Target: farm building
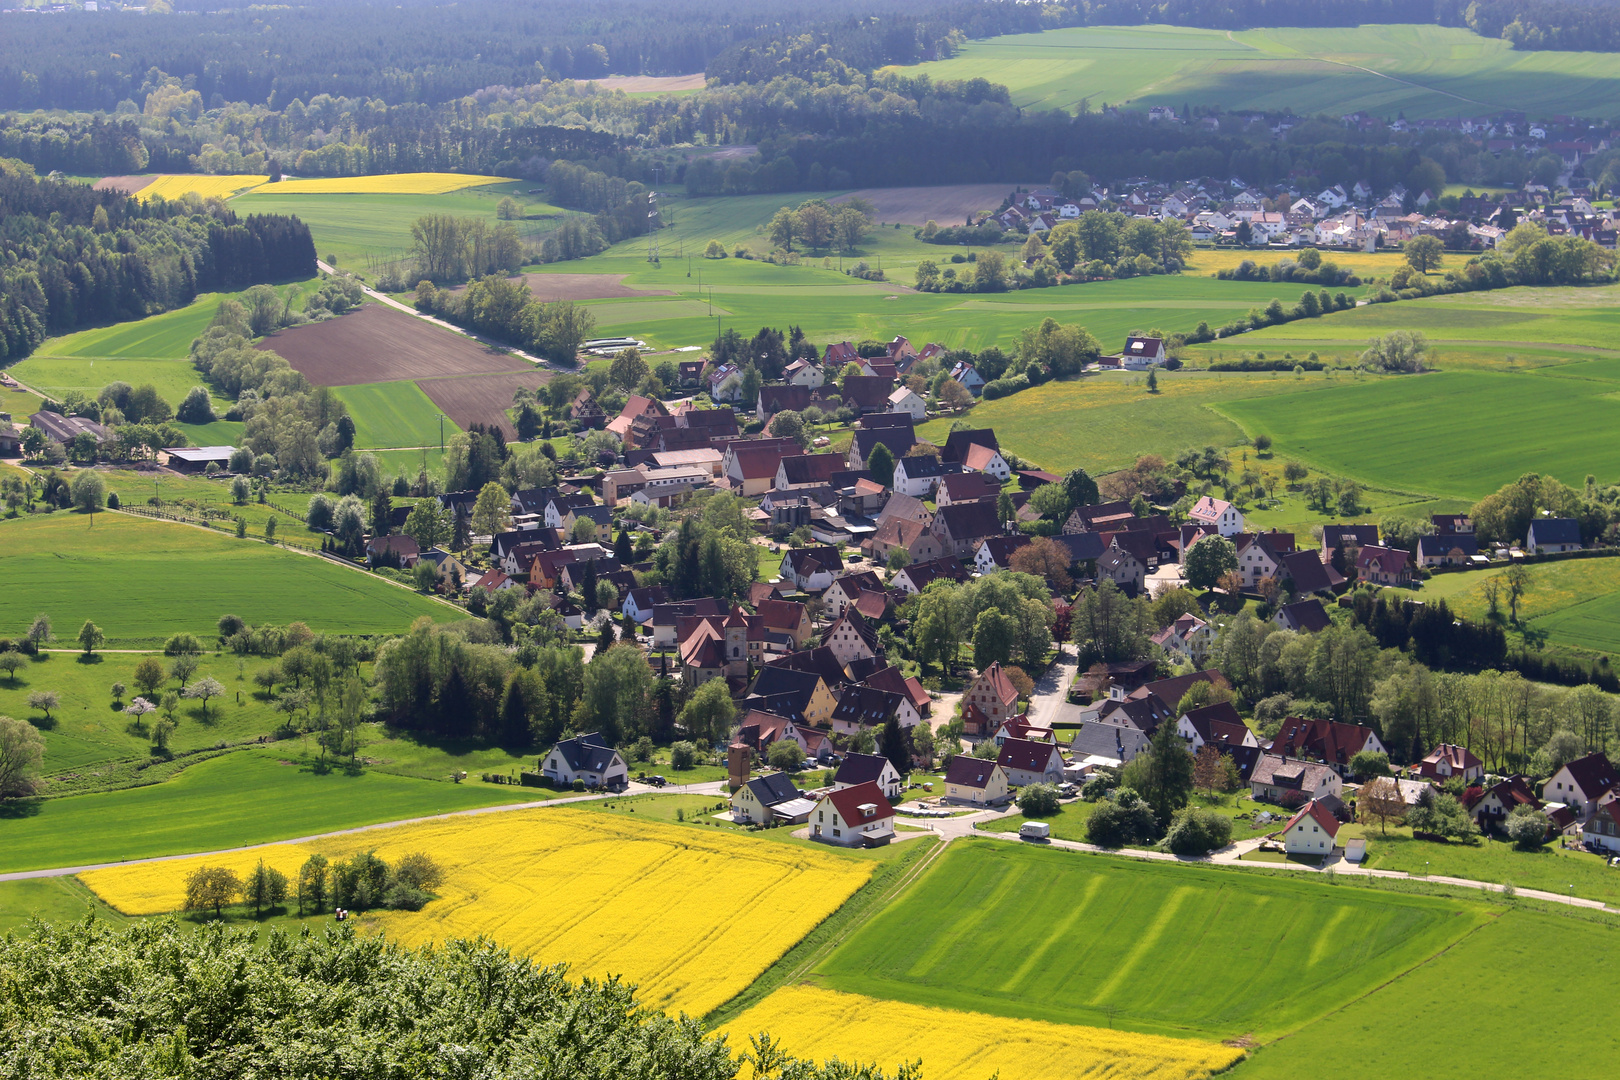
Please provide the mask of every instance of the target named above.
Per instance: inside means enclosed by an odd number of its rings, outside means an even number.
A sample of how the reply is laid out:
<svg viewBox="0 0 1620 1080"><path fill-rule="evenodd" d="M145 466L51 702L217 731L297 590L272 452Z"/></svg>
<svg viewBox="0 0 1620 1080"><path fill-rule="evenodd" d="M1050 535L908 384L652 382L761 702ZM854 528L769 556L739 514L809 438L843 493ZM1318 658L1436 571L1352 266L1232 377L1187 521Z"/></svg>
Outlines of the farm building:
<svg viewBox="0 0 1620 1080"><path fill-rule="evenodd" d="M71 417L48 411L42 411L30 415L30 425L42 431L54 441L65 444L71 442L80 434L89 434L99 442L106 441L112 434L100 424L85 417Z"/></svg>
<svg viewBox="0 0 1620 1080"><path fill-rule="evenodd" d="M213 446L211 447L190 447L164 448L163 452L168 456L168 465L179 472L205 472L211 467L220 470L226 469L236 448L229 446Z"/></svg>

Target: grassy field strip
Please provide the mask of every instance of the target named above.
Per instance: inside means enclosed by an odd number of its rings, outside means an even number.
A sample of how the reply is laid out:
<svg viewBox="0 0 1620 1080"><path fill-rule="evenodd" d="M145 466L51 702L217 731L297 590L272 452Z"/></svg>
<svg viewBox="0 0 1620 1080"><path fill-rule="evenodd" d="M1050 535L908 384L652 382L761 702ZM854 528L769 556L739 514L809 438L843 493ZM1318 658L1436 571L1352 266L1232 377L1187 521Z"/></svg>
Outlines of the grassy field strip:
<svg viewBox="0 0 1620 1080"><path fill-rule="evenodd" d="M1408 117L1473 116L1504 109L1610 116L1620 104L1620 87L1603 53L1566 52L1557 56L1513 49L1506 42L1482 38L1465 29L1420 25L1365 25L1339 28L1268 28L1234 32L1165 26L1073 27L966 42L955 57L901 70L942 79L985 78L1008 87L1014 103L1029 108L1075 110L1084 103L1094 110L1105 103L1135 107L1219 105L1227 111L1292 109L1301 115L1366 111L1383 117L1403 113Z"/></svg>
<svg viewBox="0 0 1620 1080"><path fill-rule="evenodd" d="M0 626L22 627L43 610L68 634L88 619L103 627L110 647L144 647L184 630L211 640L219 615L232 611L253 624L305 621L318 631L340 633L399 632L424 613L442 621L459 617L458 611L382 579L316 558L206 530L116 513L86 516L61 512L0 523L0 576L7 584L0 592Z"/></svg>
<svg viewBox="0 0 1620 1080"><path fill-rule="evenodd" d="M1225 871L972 841L955 844L887 908L865 923L814 969L818 984L833 990L936 1007L1183 1037L1222 1038L1250 1035L1263 1040L1287 1033L1431 955L1484 917L1485 908L1421 897L1322 887L1321 881L1242 875L1236 880ZM1069 916L1092 878L1105 881L1076 931L1030 966L1029 952L1044 950L1050 928ZM1309 965L1319 938L1337 925L1332 965ZM969 930L993 910L1004 935ZM952 943L946 954L933 949L942 937Z"/></svg>
<svg viewBox="0 0 1620 1080"><path fill-rule="evenodd" d="M414 380L397 381L336 387L333 391L349 408L355 422L355 449L377 449L438 445L441 431L439 410ZM444 438L462 431L453 421L445 421Z"/></svg>
<svg viewBox="0 0 1620 1080"><path fill-rule="evenodd" d="M17 803L10 809L15 816L0 818L0 873L169 856L275 842L291 835L306 835L459 810L530 800L532 792L493 785L460 785L368 772L353 776L337 768L324 773L282 761L275 751L241 750L193 765L166 783L115 792Z"/></svg>

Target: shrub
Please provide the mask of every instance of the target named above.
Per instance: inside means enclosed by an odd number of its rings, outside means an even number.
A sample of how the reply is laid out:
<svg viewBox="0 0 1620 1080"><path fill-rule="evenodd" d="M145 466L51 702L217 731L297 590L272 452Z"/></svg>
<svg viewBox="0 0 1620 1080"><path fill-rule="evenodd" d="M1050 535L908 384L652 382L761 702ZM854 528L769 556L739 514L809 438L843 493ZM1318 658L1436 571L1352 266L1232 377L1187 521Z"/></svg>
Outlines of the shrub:
<svg viewBox="0 0 1620 1080"><path fill-rule="evenodd" d="M1102 802L1087 821L1088 838L1091 843L1105 847L1121 847L1127 844L1150 842L1158 838L1159 831L1151 809L1129 788L1118 788L1110 800Z"/></svg>
<svg viewBox="0 0 1620 1080"><path fill-rule="evenodd" d="M1504 828L1507 835L1518 847L1528 850L1538 849L1545 841L1549 830L1549 820L1544 813L1525 807L1520 807L1504 822Z"/></svg>
<svg viewBox="0 0 1620 1080"><path fill-rule="evenodd" d="M171 636L166 642L164 648L164 654L169 656L188 655L197 655L205 651L201 642L194 634L183 632Z"/></svg>
<svg viewBox="0 0 1620 1080"><path fill-rule="evenodd" d="M671 745L671 768L679 770L685 770L693 768L697 764L698 750L695 744L689 741L682 741Z"/></svg>
<svg viewBox="0 0 1620 1080"><path fill-rule="evenodd" d="M1302 792L1292 790L1283 793L1277 802L1284 808L1290 811L1296 811L1305 805L1308 800Z"/></svg>
<svg viewBox="0 0 1620 1080"><path fill-rule="evenodd" d="M1166 839L1166 846L1175 854L1189 856L1202 855L1226 846L1231 840L1232 823L1229 818L1210 810L1192 807L1186 807L1176 813Z"/></svg>
<svg viewBox="0 0 1620 1080"><path fill-rule="evenodd" d="M1044 783L1025 785L1020 791L1016 801L1019 808L1025 817L1032 818L1048 817L1057 814L1060 809L1058 789L1053 785Z"/></svg>

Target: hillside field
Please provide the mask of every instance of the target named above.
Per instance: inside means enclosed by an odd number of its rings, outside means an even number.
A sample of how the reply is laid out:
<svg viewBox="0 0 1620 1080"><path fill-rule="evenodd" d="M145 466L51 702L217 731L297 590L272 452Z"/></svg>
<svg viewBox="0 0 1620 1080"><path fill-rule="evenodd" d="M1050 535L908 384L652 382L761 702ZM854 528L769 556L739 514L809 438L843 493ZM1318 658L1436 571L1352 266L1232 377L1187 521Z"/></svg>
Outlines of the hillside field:
<svg viewBox="0 0 1620 1080"><path fill-rule="evenodd" d="M860 928L815 969L821 984L830 989L921 1004L1061 1023L1220 1039L1246 1033L1264 1040L1288 1033L1372 989L1450 944L1486 920L1485 913L1423 898L1324 888L1315 881L1262 878L1023 847L986 840L952 846L903 896Z"/></svg>
<svg viewBox="0 0 1620 1080"><path fill-rule="evenodd" d="M1620 559L1602 558L1541 563L1528 566L1529 586L1518 607L1525 637L1609 654L1620 650ZM1424 593L1445 597L1454 613L1480 621L1489 616L1489 602L1484 593L1484 580L1499 576L1505 568L1439 576L1426 583ZM1506 620L1508 608L1505 594L1498 600L1499 616Z"/></svg>
<svg viewBox="0 0 1620 1080"><path fill-rule="evenodd" d="M402 632L422 614L443 622L465 617L460 611L363 572L345 569L317 557L294 554L254 540L244 540L194 527L109 512L92 516L62 512L0 522L0 625L9 634L21 634L38 612L49 613L60 637L70 638L87 619L103 627L110 647L152 647L180 630L211 640L218 616L231 611L253 624L304 621L318 632L346 633Z"/></svg>
<svg viewBox="0 0 1620 1080"><path fill-rule="evenodd" d="M1507 110L1592 116L1613 115L1620 107L1620 81L1610 56L1602 53L1516 51L1503 41L1483 38L1466 29L1419 25L1366 25L1355 28L1272 28L1233 32L1168 26L1078 27L965 42L956 57L901 70L943 80L985 79L1008 87L1014 104L1028 108L1095 111L1106 104L1140 108L1218 106L1229 113L1250 110L1339 115L1360 111L1391 117L1483 116Z"/></svg>
<svg viewBox="0 0 1620 1080"><path fill-rule="evenodd" d="M343 386L336 389L336 394L348 407L355 422L355 448L360 449L438 445L441 431L439 410L418 385L412 380ZM458 432L460 428L452 420L443 427L445 439Z"/></svg>
<svg viewBox="0 0 1620 1080"><path fill-rule="evenodd" d="M461 785L366 771L353 774L339 767L323 771L286 761L274 749L237 751L190 766L165 783L107 793L13 802L0 820L0 873L42 868L83 865L223 849L432 814L536 799L533 789L487 785Z"/></svg>

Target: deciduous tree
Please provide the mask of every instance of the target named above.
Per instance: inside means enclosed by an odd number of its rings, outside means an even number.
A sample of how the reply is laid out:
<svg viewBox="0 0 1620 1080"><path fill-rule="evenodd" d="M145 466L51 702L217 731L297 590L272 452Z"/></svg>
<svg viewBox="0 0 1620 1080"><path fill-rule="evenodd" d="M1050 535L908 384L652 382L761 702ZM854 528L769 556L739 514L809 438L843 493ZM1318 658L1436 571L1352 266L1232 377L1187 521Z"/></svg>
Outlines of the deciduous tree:
<svg viewBox="0 0 1620 1080"><path fill-rule="evenodd" d="M33 795L45 749L45 739L32 724L0 714L0 798Z"/></svg>
<svg viewBox="0 0 1620 1080"><path fill-rule="evenodd" d="M226 867L204 865L196 868L186 877L183 903L185 911L199 911L214 910L216 918L221 916L223 907L235 901L242 894L242 883L235 872Z"/></svg>

